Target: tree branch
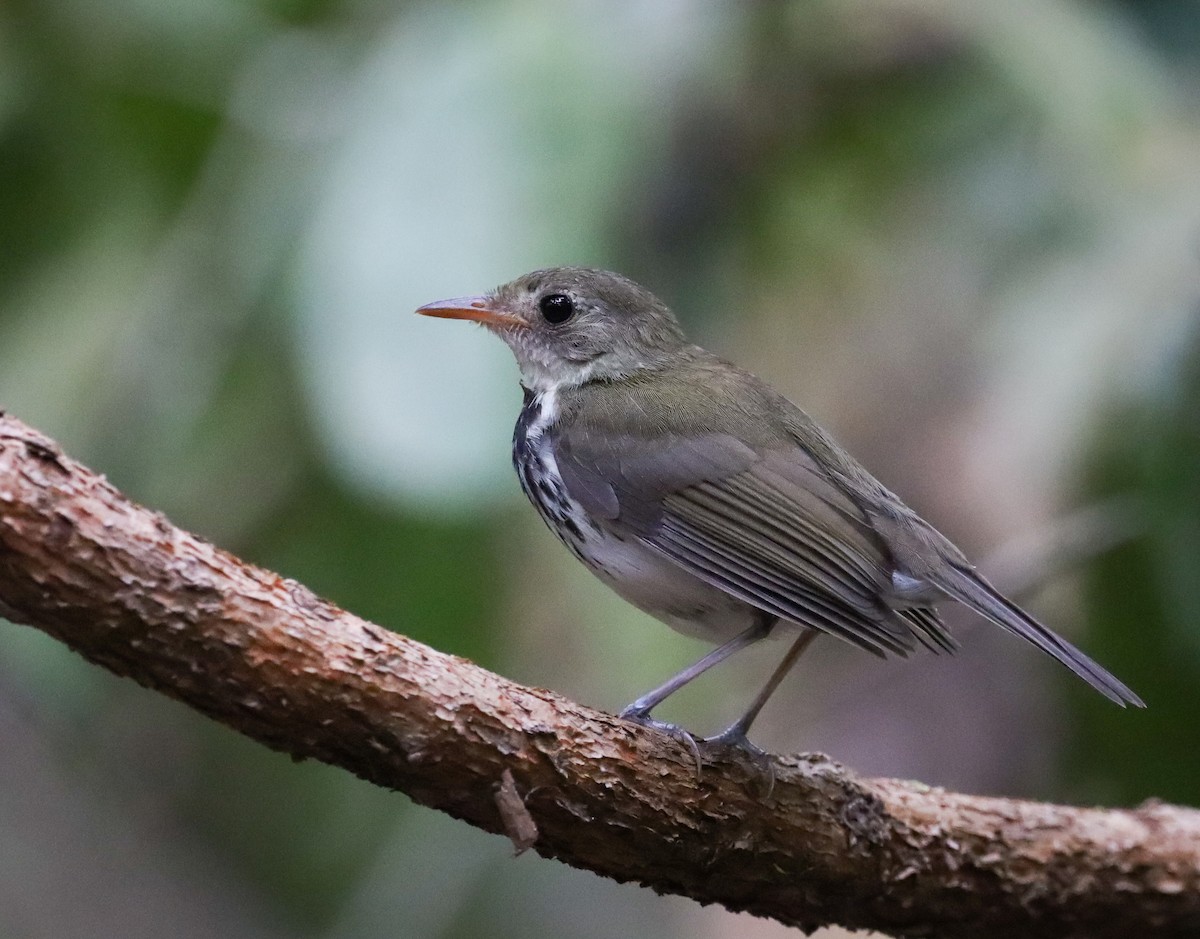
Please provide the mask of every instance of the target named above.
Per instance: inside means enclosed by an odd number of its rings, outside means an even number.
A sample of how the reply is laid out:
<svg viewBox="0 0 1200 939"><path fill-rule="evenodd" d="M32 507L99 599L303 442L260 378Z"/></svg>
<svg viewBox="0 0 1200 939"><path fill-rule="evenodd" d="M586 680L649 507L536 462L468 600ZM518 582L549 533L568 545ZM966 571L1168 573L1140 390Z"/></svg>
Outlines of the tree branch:
<svg viewBox="0 0 1200 939"><path fill-rule="evenodd" d="M65 456L53 441L11 417L0 415L0 614L52 634L90 660L183 702L277 750L343 767L356 775L580 868L811 929L828 922L904 935L952 937L1193 936L1200 934L1200 812L1153 803L1131 811L1103 811L955 794L906 781L862 778L819 754L778 758L770 795L753 766L714 754L698 782L691 754L667 737L572 703L548 691L526 688L347 614L297 583L251 566L170 524L164 517L131 503L103 479Z"/></svg>

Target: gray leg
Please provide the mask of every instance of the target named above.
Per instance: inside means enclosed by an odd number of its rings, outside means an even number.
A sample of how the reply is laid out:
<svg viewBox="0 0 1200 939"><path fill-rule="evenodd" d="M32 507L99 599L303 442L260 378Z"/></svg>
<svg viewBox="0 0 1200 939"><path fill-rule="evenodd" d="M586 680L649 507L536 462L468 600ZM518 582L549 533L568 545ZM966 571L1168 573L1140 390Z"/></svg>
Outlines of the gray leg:
<svg viewBox="0 0 1200 939"><path fill-rule="evenodd" d="M767 636L776 622L776 617L764 614L755 624L725 643L711 651L695 663L672 677L668 681L637 699L621 711L619 716L623 719L659 730L671 736L689 748L696 762L697 779L701 779L702 759L694 737L690 733L676 725L650 717L650 711L669 696L694 679L747 646Z"/></svg>
<svg viewBox="0 0 1200 939"><path fill-rule="evenodd" d="M747 734L754 721L767 701L804 651L818 634L816 630L805 629L794 642L783 659L775 669L766 683L742 717L720 734L707 740L710 742L739 747L759 759L765 756L764 752L749 741Z"/></svg>
<svg viewBox="0 0 1200 939"><path fill-rule="evenodd" d="M636 722L648 716L651 710L672 694L705 672L747 646L767 636L776 619L764 617L749 628L707 654L695 663L676 674L663 684L640 697L621 711L619 717Z"/></svg>

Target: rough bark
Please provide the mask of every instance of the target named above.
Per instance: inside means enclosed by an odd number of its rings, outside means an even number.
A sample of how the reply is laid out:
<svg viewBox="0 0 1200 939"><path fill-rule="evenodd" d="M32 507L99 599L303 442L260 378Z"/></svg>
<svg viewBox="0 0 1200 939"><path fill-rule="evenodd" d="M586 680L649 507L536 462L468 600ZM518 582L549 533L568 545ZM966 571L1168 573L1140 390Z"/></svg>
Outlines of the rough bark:
<svg viewBox="0 0 1200 939"><path fill-rule="evenodd" d="M1200 936L1200 811L1155 804L1127 811L1077 808L952 793L906 781L862 778L819 754L778 758L770 794L758 769L734 757L706 752L706 768L698 781L691 754L672 739L540 690L522 687L464 661L369 624L315 596L304 586L242 562L126 499L106 481L64 455L53 441L9 416L0 416L0 613L50 633L90 660L183 702L277 750L343 767L359 776L577 867L811 929L830 922L898 935L993 937Z"/></svg>

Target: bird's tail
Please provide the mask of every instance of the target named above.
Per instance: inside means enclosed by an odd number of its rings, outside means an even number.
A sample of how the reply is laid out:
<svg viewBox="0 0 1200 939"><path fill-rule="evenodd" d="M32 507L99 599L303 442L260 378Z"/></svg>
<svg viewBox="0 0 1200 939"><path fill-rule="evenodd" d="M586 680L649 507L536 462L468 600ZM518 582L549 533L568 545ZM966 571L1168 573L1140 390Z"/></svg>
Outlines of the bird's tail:
<svg viewBox="0 0 1200 939"><path fill-rule="evenodd" d="M942 591L1002 628L1023 638L1061 663L1110 700L1123 707L1127 705L1146 707L1138 695L1084 653L1043 625L1001 594L973 570L950 561L928 579Z"/></svg>

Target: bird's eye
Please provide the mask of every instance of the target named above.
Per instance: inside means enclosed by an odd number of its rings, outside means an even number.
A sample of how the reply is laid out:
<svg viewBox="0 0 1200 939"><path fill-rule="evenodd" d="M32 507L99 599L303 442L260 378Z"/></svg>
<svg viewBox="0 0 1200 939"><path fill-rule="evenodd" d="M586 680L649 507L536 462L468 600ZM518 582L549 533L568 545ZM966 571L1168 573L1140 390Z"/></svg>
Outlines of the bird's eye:
<svg viewBox="0 0 1200 939"><path fill-rule="evenodd" d="M558 325L569 319L575 312L575 306L573 300L565 294L550 294L541 298L539 302L539 309L543 317L548 323Z"/></svg>

